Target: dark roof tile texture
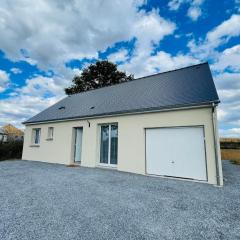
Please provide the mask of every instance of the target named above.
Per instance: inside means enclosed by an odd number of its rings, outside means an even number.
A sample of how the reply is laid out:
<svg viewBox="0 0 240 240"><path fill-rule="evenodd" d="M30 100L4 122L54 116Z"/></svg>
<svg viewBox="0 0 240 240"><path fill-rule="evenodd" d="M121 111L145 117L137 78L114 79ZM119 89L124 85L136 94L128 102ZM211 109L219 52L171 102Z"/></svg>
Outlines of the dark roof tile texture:
<svg viewBox="0 0 240 240"><path fill-rule="evenodd" d="M135 112L139 112L151 110L157 110L199 105L204 104L208 104L213 102L218 103L219 99L216 90L209 67L208 62L180 69L153 75L141 78L125 83L123 83L112 86L72 95L67 97L33 117L26 121L25 124L30 123L69 119L90 117Z"/></svg>

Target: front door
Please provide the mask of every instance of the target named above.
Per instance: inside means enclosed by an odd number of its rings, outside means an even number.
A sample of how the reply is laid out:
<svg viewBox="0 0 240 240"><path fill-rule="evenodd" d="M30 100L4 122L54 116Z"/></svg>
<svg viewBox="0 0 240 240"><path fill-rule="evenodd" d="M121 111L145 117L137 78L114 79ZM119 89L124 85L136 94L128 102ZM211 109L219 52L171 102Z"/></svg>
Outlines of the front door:
<svg viewBox="0 0 240 240"><path fill-rule="evenodd" d="M118 141L118 128L117 124L110 124L106 125L102 125L101 128L101 132L100 151L100 164L108 166L116 166L117 164Z"/></svg>
<svg viewBox="0 0 240 240"><path fill-rule="evenodd" d="M79 163L81 162L81 158L82 146L82 135L83 129L81 128L75 128L75 147L74 162Z"/></svg>

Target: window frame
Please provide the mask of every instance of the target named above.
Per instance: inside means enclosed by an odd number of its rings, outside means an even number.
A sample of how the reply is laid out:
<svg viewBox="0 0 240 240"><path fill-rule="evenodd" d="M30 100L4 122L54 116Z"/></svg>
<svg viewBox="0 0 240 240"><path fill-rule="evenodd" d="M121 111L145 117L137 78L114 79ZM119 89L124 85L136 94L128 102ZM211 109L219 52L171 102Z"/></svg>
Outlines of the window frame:
<svg viewBox="0 0 240 240"><path fill-rule="evenodd" d="M54 127L48 127L47 135L47 139L45 140L53 140L54 134ZM51 135L50 136L50 134L51 134Z"/></svg>
<svg viewBox="0 0 240 240"><path fill-rule="evenodd" d="M40 145L41 133L41 128L33 128L32 131L32 141L31 142L33 146L39 146ZM38 141L36 142L37 131L38 133L39 131L38 136Z"/></svg>
<svg viewBox="0 0 240 240"><path fill-rule="evenodd" d="M104 167L117 168L118 164L118 146L117 149L117 163L115 164L111 164L111 130L112 132L111 127L112 125L117 126L117 138L118 136L118 123L116 122L112 122L114 123L107 123L99 124L99 157L98 164L100 167ZM101 163L101 136L102 138L101 134L102 128L103 126L107 126L109 131L108 134L109 138L108 143L108 163Z"/></svg>

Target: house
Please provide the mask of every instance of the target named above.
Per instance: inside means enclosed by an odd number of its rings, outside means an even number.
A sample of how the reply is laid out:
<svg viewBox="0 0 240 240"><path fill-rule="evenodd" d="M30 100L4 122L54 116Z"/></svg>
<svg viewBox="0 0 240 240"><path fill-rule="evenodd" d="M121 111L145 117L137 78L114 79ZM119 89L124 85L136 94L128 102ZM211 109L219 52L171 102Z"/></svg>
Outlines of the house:
<svg viewBox="0 0 240 240"><path fill-rule="evenodd" d="M222 185L223 181L218 132L216 110L219 100L208 64L204 63L193 66L140 78L132 81L69 96L24 122L26 126L23 154L23 159L37 161L66 164L78 163L86 167L102 167L146 175L174 177L194 180L214 184Z"/></svg>
<svg viewBox="0 0 240 240"><path fill-rule="evenodd" d="M6 143L7 141L7 134L3 128L0 128L0 143Z"/></svg>
<svg viewBox="0 0 240 240"><path fill-rule="evenodd" d="M23 141L24 133L23 131L17 128L11 124L7 124L2 127L7 135L7 141Z"/></svg>

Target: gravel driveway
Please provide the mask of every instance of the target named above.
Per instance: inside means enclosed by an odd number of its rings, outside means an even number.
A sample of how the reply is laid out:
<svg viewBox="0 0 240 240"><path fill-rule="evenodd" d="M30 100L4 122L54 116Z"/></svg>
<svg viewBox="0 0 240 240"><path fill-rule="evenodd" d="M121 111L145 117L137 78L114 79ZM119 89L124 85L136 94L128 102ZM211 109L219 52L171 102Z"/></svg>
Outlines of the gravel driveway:
<svg viewBox="0 0 240 240"><path fill-rule="evenodd" d="M0 239L18 239L25 240L44 239L48 240L57 239L125 239L182 239L186 240L203 239L240 239L240 167L225 161L223 165L225 184L223 188L216 187L206 184L159 178L149 177L109 170L84 168L70 168L66 166L28 161L5 161L0 163Z"/></svg>

